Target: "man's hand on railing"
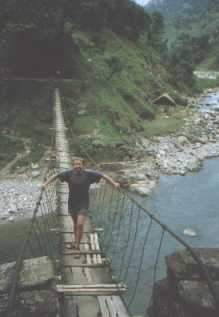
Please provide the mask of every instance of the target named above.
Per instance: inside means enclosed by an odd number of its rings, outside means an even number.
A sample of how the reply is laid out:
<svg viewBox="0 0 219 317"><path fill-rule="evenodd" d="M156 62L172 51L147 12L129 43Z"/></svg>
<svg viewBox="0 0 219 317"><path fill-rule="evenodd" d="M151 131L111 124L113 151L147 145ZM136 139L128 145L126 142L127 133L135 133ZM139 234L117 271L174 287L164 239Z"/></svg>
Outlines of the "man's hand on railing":
<svg viewBox="0 0 219 317"><path fill-rule="evenodd" d="M121 187L120 183L116 182L115 181L114 186L115 188L119 189Z"/></svg>
<svg viewBox="0 0 219 317"><path fill-rule="evenodd" d="M46 188L45 184L42 184L41 186L41 190L44 191Z"/></svg>

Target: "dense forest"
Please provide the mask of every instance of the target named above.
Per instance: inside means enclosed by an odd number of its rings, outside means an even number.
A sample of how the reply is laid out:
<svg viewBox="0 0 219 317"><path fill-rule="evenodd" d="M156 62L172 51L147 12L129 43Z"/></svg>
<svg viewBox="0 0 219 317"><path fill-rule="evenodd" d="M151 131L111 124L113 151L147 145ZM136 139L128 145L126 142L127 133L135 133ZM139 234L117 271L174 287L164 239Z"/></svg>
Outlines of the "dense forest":
<svg viewBox="0 0 219 317"><path fill-rule="evenodd" d="M163 21L160 13L150 14L146 13L143 8L139 6L132 1L126 0L84 0L80 1L58 0L41 0L37 1L23 0L1 0L0 25L1 43L8 40L9 46L9 64L13 71L19 71L21 67L28 69L28 61L27 56L32 56L31 64L31 68L40 71L36 65L36 61L40 55L44 55L44 60L43 67L48 66L50 74L55 63L59 69L63 67L67 57L64 51L70 44L68 37L74 27L87 32L100 33L106 30L109 30L132 41L137 41L142 33L144 37L152 46L159 47L160 36L163 25ZM19 64L15 62L19 60Z"/></svg>
<svg viewBox="0 0 219 317"><path fill-rule="evenodd" d="M151 11L159 11L165 18L166 30L166 37L168 38L169 46L172 49L179 46L180 44L189 49L191 53L192 62L196 65L201 64L202 69L204 67L214 69L219 69L219 62L218 58L219 48L219 2L216 0L202 0L198 1L194 0L151 0L146 7L146 10Z"/></svg>

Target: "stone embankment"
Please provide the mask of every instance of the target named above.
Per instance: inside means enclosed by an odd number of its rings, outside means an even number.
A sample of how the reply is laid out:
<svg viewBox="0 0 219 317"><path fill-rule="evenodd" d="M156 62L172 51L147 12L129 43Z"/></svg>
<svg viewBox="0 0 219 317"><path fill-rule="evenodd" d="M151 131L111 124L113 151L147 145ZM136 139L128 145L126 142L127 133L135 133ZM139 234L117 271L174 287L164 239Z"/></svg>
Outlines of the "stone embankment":
<svg viewBox="0 0 219 317"><path fill-rule="evenodd" d="M219 315L215 310L215 304L214 299L203 276L200 272L200 269L198 265L187 251L174 252L172 255L166 257L167 273L167 277L160 281L156 282L153 295L154 300L153 303L149 309L149 317L192 317L196 316L203 317L215 317ZM217 294L219 294L219 249L201 248L203 249L193 249L201 258L207 268Z"/></svg>
<svg viewBox="0 0 219 317"><path fill-rule="evenodd" d="M17 287L16 306L16 316L22 316L35 317L39 316L43 317L56 316L58 311L58 302L56 293L54 290L55 277L52 262L48 257L41 257L25 260L24 260L22 269L20 273L20 279ZM5 316L8 302L8 295L10 291L12 281L12 277L15 269L15 262L10 263L6 263L0 266L0 316Z"/></svg>

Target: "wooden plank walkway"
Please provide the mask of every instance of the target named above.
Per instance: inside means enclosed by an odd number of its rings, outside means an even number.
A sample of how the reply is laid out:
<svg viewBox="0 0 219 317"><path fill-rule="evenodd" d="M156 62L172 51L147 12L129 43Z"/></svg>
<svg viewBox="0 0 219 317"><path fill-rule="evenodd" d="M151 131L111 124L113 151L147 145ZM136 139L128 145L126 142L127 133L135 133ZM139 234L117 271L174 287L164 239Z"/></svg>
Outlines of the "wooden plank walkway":
<svg viewBox="0 0 219 317"><path fill-rule="evenodd" d="M65 317L130 317L130 316L120 296L126 289L125 285L116 283L111 276L111 270L108 262L100 248L98 235L98 231L91 227L88 220L85 226L85 233L81 245L81 253L79 258L76 258L76 251L70 248L74 238L72 218L68 214L68 186L64 183L59 183L57 188L58 198L58 210L59 228L54 228L60 238L61 253L60 251L61 282L57 287L57 292L60 299L62 315ZM65 132L66 130L62 113L60 96L58 88L55 91L55 111L56 147L58 167L59 171L66 169L71 168L71 163L69 153L69 148Z"/></svg>

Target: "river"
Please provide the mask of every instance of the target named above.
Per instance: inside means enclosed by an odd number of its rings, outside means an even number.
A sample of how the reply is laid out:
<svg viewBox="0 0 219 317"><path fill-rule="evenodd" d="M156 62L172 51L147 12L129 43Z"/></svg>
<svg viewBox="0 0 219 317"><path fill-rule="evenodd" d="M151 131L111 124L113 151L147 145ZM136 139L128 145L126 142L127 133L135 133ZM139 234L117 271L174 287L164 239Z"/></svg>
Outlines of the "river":
<svg viewBox="0 0 219 317"><path fill-rule="evenodd" d="M175 232L194 246L201 246L218 247L219 243L219 167L219 159L217 158L205 161L202 169L197 174L188 174L185 176L161 176L159 184L152 193L151 197L143 203ZM197 235L192 237L184 235L184 230L187 228L192 228Z"/></svg>

